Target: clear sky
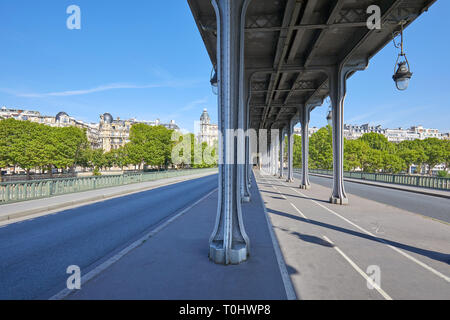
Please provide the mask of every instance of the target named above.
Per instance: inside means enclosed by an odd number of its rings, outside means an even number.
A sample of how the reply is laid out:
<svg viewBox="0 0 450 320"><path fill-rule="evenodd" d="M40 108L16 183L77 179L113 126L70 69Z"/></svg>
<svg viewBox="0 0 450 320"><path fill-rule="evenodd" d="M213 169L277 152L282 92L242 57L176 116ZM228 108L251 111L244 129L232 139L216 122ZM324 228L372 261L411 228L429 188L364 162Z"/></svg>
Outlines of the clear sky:
<svg viewBox="0 0 450 320"><path fill-rule="evenodd" d="M0 0L0 105L41 111L44 115L55 115L60 111L89 122L97 122L101 113L108 112L115 117L148 120L161 119L164 123L174 119L183 129L192 131L204 108L208 109L213 121L217 121L217 97L212 94L209 82L212 67L186 0L94 0L42 0L38 1L20 0ZM355 75L349 80L344 122L354 124L372 123L392 128L419 125L450 132L450 104L447 91L450 78L450 44L447 27L450 0L438 0L434 6L405 31L405 48L414 75L408 91L398 93L392 80L397 51L391 43L372 60L368 69ZM81 30L70 30L66 28L67 7L74 4L81 8ZM315 109L311 118L311 126L325 126L327 106Z"/></svg>

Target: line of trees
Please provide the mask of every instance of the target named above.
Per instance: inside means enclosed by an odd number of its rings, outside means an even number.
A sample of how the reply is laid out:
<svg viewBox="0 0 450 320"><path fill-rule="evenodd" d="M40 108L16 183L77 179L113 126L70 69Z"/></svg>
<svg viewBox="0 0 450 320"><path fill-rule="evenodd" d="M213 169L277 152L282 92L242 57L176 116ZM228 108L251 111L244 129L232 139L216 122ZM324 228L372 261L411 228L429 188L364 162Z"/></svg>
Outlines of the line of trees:
<svg viewBox="0 0 450 320"><path fill-rule="evenodd" d="M389 142L385 135L374 133L366 133L361 138L354 140L344 140L344 170L348 171L361 170L365 172L373 172L398 173L403 172L408 173L412 164L422 167L428 166L428 173L431 174L434 167L440 164L445 164L448 169L450 166L450 141L446 140L440 140L436 138L430 138L423 140L405 141L398 143ZM321 129L310 137L309 156L309 167L312 169L333 169L333 163L332 132L330 125ZM295 136L294 141L294 167L301 167L301 136ZM446 172L441 172L442 176L446 176Z"/></svg>
<svg viewBox="0 0 450 320"><path fill-rule="evenodd" d="M91 168L96 174L101 170L116 167L122 168L134 165L136 170L140 170L147 166L159 169L166 169L172 166L172 152L174 147L178 142L172 139L173 131L163 126L151 126L144 124L134 124L130 130L130 142L120 148L105 152L100 149L92 149L87 137L85 130L75 127L52 127L42 124L12 119L0 120L0 168L13 167L19 167L25 170L28 176L33 169L52 174L53 169L74 171L76 167ZM195 152L203 151L208 147L206 143L199 146L193 134L187 134L181 139L190 139L192 144L191 153L192 160L196 157ZM205 163L200 157L200 162L189 164L182 164L183 167L210 167L215 166L217 162L211 162Z"/></svg>

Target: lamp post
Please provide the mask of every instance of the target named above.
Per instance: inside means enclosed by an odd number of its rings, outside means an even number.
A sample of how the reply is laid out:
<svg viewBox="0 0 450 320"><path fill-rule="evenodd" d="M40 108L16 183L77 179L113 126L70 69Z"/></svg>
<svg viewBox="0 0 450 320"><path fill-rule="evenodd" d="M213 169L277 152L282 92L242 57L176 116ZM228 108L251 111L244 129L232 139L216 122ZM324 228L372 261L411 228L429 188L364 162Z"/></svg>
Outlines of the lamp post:
<svg viewBox="0 0 450 320"><path fill-rule="evenodd" d="M331 127L332 127L332 108L330 105L328 112L327 117L326 117L328 125Z"/></svg>
<svg viewBox="0 0 450 320"><path fill-rule="evenodd" d="M394 35L394 47L402 49L398 57L394 68L394 72L393 79L395 83L398 90L403 91L407 89L409 85L410 80L413 75L410 70L410 66L404 51L403 41L403 37L404 21L400 22L401 28L400 34L401 38L401 44L396 44Z"/></svg>
<svg viewBox="0 0 450 320"><path fill-rule="evenodd" d="M407 89L409 85L410 80L412 76L407 60L398 63L398 68L393 77L394 81L395 81L397 89L401 91L403 91Z"/></svg>
<svg viewBox="0 0 450 320"><path fill-rule="evenodd" d="M217 72L215 68L213 68L211 75L210 83L211 83L213 93L216 95L218 95L218 79Z"/></svg>

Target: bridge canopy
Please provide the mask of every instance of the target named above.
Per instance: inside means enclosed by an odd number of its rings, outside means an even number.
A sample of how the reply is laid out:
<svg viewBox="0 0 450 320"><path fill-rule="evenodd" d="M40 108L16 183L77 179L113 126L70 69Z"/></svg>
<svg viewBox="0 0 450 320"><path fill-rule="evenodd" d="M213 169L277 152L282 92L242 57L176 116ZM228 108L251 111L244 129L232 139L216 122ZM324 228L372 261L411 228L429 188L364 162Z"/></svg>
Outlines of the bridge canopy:
<svg viewBox="0 0 450 320"><path fill-rule="evenodd" d="M250 108L250 128L283 128L286 122L298 115L299 108L309 105L316 106L321 105L326 97L330 95L328 76L320 68L344 62L349 65L367 64L370 59L393 39L393 34L400 32L402 21L405 28L433 4L436 0L256 0L251 0L247 10L245 24L245 64L246 72L252 72ZM210 0L188 0L192 12L213 65L217 66L217 25L215 12ZM380 8L381 28L372 30L367 27L367 21L375 11L368 11L369 7L375 5Z"/></svg>

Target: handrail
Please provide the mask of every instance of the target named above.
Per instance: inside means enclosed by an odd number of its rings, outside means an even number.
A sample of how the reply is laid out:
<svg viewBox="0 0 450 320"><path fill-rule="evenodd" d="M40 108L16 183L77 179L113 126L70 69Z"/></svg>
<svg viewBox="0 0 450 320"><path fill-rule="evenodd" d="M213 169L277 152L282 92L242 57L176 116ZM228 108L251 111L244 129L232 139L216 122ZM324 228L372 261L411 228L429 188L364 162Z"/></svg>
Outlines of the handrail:
<svg viewBox="0 0 450 320"><path fill-rule="evenodd" d="M67 194L118 186L151 181L173 177L182 176L218 170L214 168L201 169L177 170L146 173L126 173L122 175L112 175L72 178L65 178L38 180L24 181L6 182L0 183L0 205L37 199L46 198L59 195Z"/></svg>
<svg viewBox="0 0 450 320"><path fill-rule="evenodd" d="M450 191L450 178L446 178L425 176L401 175L397 174L379 173L355 172L344 172L344 177L347 178L357 179L402 185L412 186L433 189L439 190ZM309 172L311 173L327 175L333 175L333 170L314 169L310 169ZM297 172L301 172L301 169L293 169Z"/></svg>

